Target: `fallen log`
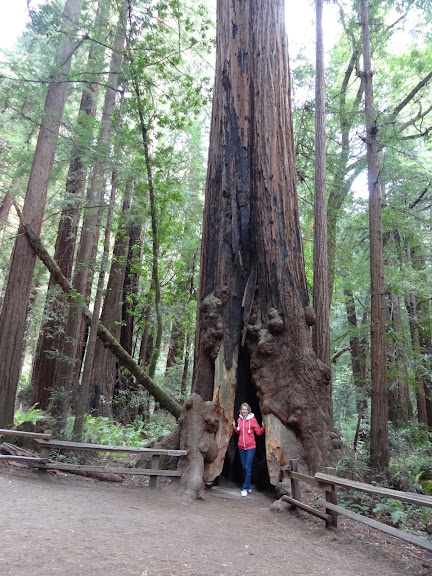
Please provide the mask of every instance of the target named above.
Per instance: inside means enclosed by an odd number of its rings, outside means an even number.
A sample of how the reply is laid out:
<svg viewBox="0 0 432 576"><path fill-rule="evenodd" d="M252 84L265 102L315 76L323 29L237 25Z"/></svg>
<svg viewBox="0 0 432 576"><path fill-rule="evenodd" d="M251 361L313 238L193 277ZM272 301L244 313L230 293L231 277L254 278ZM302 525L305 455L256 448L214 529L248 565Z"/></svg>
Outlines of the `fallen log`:
<svg viewBox="0 0 432 576"><path fill-rule="evenodd" d="M36 456L34 453L24 448L19 447L13 444L7 442L3 442L0 446L0 454L6 455L26 457L35 458Z"/></svg>
<svg viewBox="0 0 432 576"><path fill-rule="evenodd" d="M181 407L178 403L171 399L168 394L149 377L139 366L107 329L99 322L98 325L98 336L104 344L120 361L123 366L129 370L136 379L138 383L150 393L159 404L161 408L165 409L177 419L180 417ZM84 302L84 297L76 292L70 282L62 273L59 267L52 257L51 257L40 239L26 223L18 206L14 203L22 227L31 246L35 253L47 268L56 282L69 298L70 300L76 302L79 297L83 315L88 325L91 324L92 316L91 312Z"/></svg>

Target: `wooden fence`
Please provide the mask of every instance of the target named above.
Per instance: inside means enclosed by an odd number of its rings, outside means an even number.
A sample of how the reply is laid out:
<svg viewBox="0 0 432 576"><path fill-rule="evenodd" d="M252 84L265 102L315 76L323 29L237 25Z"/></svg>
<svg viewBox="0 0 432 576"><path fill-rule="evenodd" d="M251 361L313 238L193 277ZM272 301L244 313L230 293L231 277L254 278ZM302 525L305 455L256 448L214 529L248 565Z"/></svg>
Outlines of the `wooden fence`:
<svg viewBox="0 0 432 576"><path fill-rule="evenodd" d="M326 473L317 473L312 477L298 472L298 460L291 460L289 465L281 468L281 480L285 475L290 479L292 496L282 496L282 500L289 502L293 506L299 508L320 518L326 522L326 526L337 526L337 518L340 514L418 546L432 552L432 543L424 538L419 537L348 510L338 505L337 498L337 488L354 490L386 498L390 498L420 506L432 508L432 497L415 493L403 492L387 488L375 486L338 477L334 468L326 468ZM302 482L325 491L325 500L320 497L314 498L318 507L325 508L325 512L301 502L301 482Z"/></svg>
<svg viewBox="0 0 432 576"><path fill-rule="evenodd" d="M139 448L135 447L103 445L53 440L50 433L41 434L4 429L0 429L0 436L12 436L31 439L39 448L39 457L35 457L16 455L0 455L0 460L13 461L20 461L30 467L34 467L43 470L51 469L85 473L89 472L143 475L150 475L150 486L155 487L158 476L169 477L181 477L181 470L166 470L160 469L160 456L165 456L177 458L187 455L187 450L166 450L157 445L153 448ZM64 451L91 451L115 453L145 454L151 456L150 468L135 468L131 467L80 465L60 462L50 461L49 454L52 449Z"/></svg>

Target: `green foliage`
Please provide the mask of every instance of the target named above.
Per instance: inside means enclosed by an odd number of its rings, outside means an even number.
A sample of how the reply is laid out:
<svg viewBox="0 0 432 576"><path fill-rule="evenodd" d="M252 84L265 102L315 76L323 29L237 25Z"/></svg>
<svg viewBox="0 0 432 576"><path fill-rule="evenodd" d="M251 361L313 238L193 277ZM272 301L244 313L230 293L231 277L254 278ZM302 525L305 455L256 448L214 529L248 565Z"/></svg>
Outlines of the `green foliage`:
<svg viewBox="0 0 432 576"><path fill-rule="evenodd" d="M176 421L174 417L161 411L154 414L149 423L144 423L141 417L138 417L136 421L125 426L107 418L103 417L94 417L87 414L84 419L82 438L82 442L95 444L110 445L118 446L123 445L140 447L146 444L160 436L170 433L176 425ZM67 423L66 436L69 440L73 440L73 431L74 417L69 417Z"/></svg>
<svg viewBox="0 0 432 576"><path fill-rule="evenodd" d="M28 410L23 410L22 405L16 411L14 417L14 424L17 426L25 422L30 422L34 424L42 420L44 420L49 416L46 412L37 408L36 409L37 403Z"/></svg>
<svg viewBox="0 0 432 576"><path fill-rule="evenodd" d="M143 443L143 439L139 430L135 430L131 425L123 426L105 417L94 417L87 414L84 419L82 438L82 442L96 444L141 446ZM73 428L74 418L72 417L67 420L66 437L71 440L73 439Z"/></svg>

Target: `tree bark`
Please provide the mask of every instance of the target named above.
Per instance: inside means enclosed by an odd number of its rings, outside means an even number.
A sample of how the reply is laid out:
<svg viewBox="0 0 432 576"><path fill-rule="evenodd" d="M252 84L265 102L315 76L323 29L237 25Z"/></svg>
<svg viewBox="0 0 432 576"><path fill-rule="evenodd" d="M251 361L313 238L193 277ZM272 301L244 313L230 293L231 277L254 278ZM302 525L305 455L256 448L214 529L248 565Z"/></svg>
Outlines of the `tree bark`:
<svg viewBox="0 0 432 576"><path fill-rule="evenodd" d="M142 100L141 91L132 54L132 49L129 43L128 48L129 61L132 72L132 82L136 98L143 146L144 157L146 168L149 199L151 220L152 238L152 284L154 288L154 303L156 315L156 333L149 365L149 376L153 379L156 371L157 363L159 359L161 347L163 330L161 303L161 290L159 274L159 226L156 211L156 192L154 184L152 163L150 158L148 127L145 121L144 114L144 108Z"/></svg>
<svg viewBox="0 0 432 576"><path fill-rule="evenodd" d="M0 205L0 236L2 236L7 224L8 219L10 210L13 204L13 192L11 187L6 193Z"/></svg>
<svg viewBox="0 0 432 576"><path fill-rule="evenodd" d="M314 244L313 305L316 317L316 323L312 328L312 340L315 353L318 359L330 367L330 337L328 263L327 234L327 200L326 177L325 98L325 83L324 50L322 22L323 0L316 0L316 69L315 92L315 183L314 206ZM327 386L330 413L332 413L332 385Z"/></svg>
<svg viewBox="0 0 432 576"><path fill-rule="evenodd" d="M205 400L213 400L220 409L223 424L218 434L219 454L211 468L213 478L221 472L227 447L232 431L232 416L242 401L253 401L264 417L266 428L266 458L271 481L277 483L281 463L300 454L310 470L317 469L330 458L332 425L327 402L328 373L313 352L309 326L313 321L306 285L297 196L287 48L283 1L250 0L219 0L217 7L217 56L203 230L193 388Z"/></svg>
<svg viewBox="0 0 432 576"><path fill-rule="evenodd" d="M44 112L32 164L23 211L24 218L37 235L40 234L47 195L57 144L57 140L66 97L68 83L64 82L70 71L73 48L76 42L76 31L81 10L82 0L66 0L61 27L63 34L56 56L57 81L50 83L46 98ZM27 308L36 256L21 231L17 237L12 255L9 278L0 319L0 396L3 400L0 404L0 427L6 427L13 423L15 397L20 374L20 362L25 330Z"/></svg>
<svg viewBox="0 0 432 576"><path fill-rule="evenodd" d="M365 107L368 173L369 203L370 263L371 287L371 386L372 390L371 401L371 437L370 458L372 467L378 469L389 467L388 420L387 358L386 353L386 313L383 250L382 227L382 190L379 177L377 134L378 130L374 110L373 84L369 34L368 0L361 0L363 53L365 88Z"/></svg>
<svg viewBox="0 0 432 576"><path fill-rule="evenodd" d="M389 419L396 427L405 425L412 420L413 412L410 397L410 392L408 384L409 377L406 366L406 344L404 340L399 297L397 293L392 291L387 293L387 314L389 330L388 345L389 385ZM396 263L393 258L389 258L387 262L388 266L395 267ZM399 233L395 234L399 237Z"/></svg>
<svg viewBox="0 0 432 576"><path fill-rule="evenodd" d="M94 382L95 377L94 362L96 354L97 337L100 311L101 310L105 280L105 273L108 265L114 209L117 191L117 174L113 173L105 233L103 254L100 266L98 281L89 336L86 349L86 353L81 384L78 394L78 400L76 404L73 434L75 439L81 439L84 419L84 415L88 408L90 387ZM102 415L112 418L111 405L115 379L115 360L110 352L107 365L113 369L107 375L110 379L106 384L107 392L105 396L107 407ZM117 302L124 279L122 275L118 282ZM124 94L122 96L119 118L120 125L123 112ZM121 319L121 302L117 304L117 319ZM121 253L125 258L127 251L127 244ZM123 208L129 208L128 204L123 203ZM108 386L111 379L112 387ZM126 200L128 193L128 186L126 192ZM118 336L113 335L118 341ZM108 283L107 289L111 288Z"/></svg>
<svg viewBox="0 0 432 576"><path fill-rule="evenodd" d="M56 375L59 363L57 355L59 351L63 350L64 342L64 329L67 316L67 306L61 291L57 293L54 288L55 282L51 277L48 286L48 294L44 312L44 318L48 318L42 325L32 369L31 382L33 386L31 404L38 404L38 409L47 410L50 402L50 397L57 381ZM79 144L74 151L69 167L66 183L66 192L58 229L55 247L54 258L66 278L70 279L72 275L79 219L86 177L86 169L83 158L85 151ZM103 62L104 48L102 44L91 43L88 59L88 69L91 70L94 66L98 67L99 78L92 75L92 83L84 86L79 109L77 125L83 127L86 118L95 118L97 106L97 98L99 91L100 70ZM106 23L109 16L109 3L100 1L95 26L97 36Z"/></svg>
<svg viewBox="0 0 432 576"><path fill-rule="evenodd" d="M417 409L417 416L418 422L427 426L428 425L427 410L425 392L425 388L423 378L422 353L421 349L419 331L418 300L417 295L412 291L406 301L406 306L409 316L410 328L415 367L415 390Z"/></svg>
<svg viewBox="0 0 432 576"><path fill-rule="evenodd" d="M117 234L109 278L106 290L102 312L100 320L117 340L120 340L122 311L122 300L126 258L128 253L129 241L125 227L121 226ZM96 348L91 381L92 400L91 405L96 415L112 418L112 402L116 378L116 359L109 350L105 349L102 343L99 339L96 343ZM130 210L131 196L131 185L127 184L122 209L122 214L127 216Z"/></svg>
<svg viewBox="0 0 432 576"><path fill-rule="evenodd" d="M168 411L176 418L180 418L181 406L174 401L152 380L148 376L103 325L99 322L98 331L98 337L102 340L104 344L135 377L138 383L148 391L160 405L160 407ZM46 250L41 241L32 230L25 222L19 209L15 204L15 207L20 218L22 228L32 249L51 273L62 290L72 298L76 298L76 293L72 285L63 275L59 267ZM92 313L84 303L82 307L82 312L86 320L87 324L91 324ZM78 294L78 297L83 297Z"/></svg>
<svg viewBox="0 0 432 576"><path fill-rule="evenodd" d="M77 293L83 295L85 292L91 266L91 258L92 252L99 238L102 200L105 187L106 170L105 159L100 156L94 168L88 194L86 212L83 222L79 249L77 257L76 270L73 284ZM55 388L65 392L59 396L55 411L61 420L65 423L77 362L77 348L82 314L81 307L83 302L78 299L69 309L68 317L65 331L65 343L63 351L63 358L58 371L58 376ZM120 71L123 59L123 50L125 42L125 12L128 0L124 0L120 10L110 67L110 71L105 96L98 142L99 147L106 150L107 155L109 155L112 116L114 111Z"/></svg>

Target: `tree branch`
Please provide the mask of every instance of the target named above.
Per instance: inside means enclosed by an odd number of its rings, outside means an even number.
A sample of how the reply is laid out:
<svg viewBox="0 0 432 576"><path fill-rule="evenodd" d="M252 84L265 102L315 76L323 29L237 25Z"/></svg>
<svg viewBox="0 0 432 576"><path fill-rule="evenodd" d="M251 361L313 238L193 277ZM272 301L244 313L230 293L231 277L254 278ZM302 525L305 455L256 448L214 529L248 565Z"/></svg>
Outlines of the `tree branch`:
<svg viewBox="0 0 432 576"><path fill-rule="evenodd" d="M128 369L136 379L138 383L144 387L154 398L159 403L161 407L169 412L177 419L180 417L181 407L178 403L171 399L162 388L155 383L137 364L134 360L104 326L99 321L98 330L98 336L107 348L120 360L122 365ZM20 227L26 235L30 245L34 251L49 271L56 282L70 299L77 297L77 293L73 289L72 285L62 273L58 265L49 254L43 245L40 239L26 223L23 218L21 211L14 201L14 205L21 223ZM83 315L87 324L90 325L92 317L92 313L86 305L82 304ZM84 296L78 295L83 300Z"/></svg>
<svg viewBox="0 0 432 576"><path fill-rule="evenodd" d="M395 116L399 114L400 112L414 97L429 81L432 77L432 70L421 80L405 98L393 111L392 115Z"/></svg>

